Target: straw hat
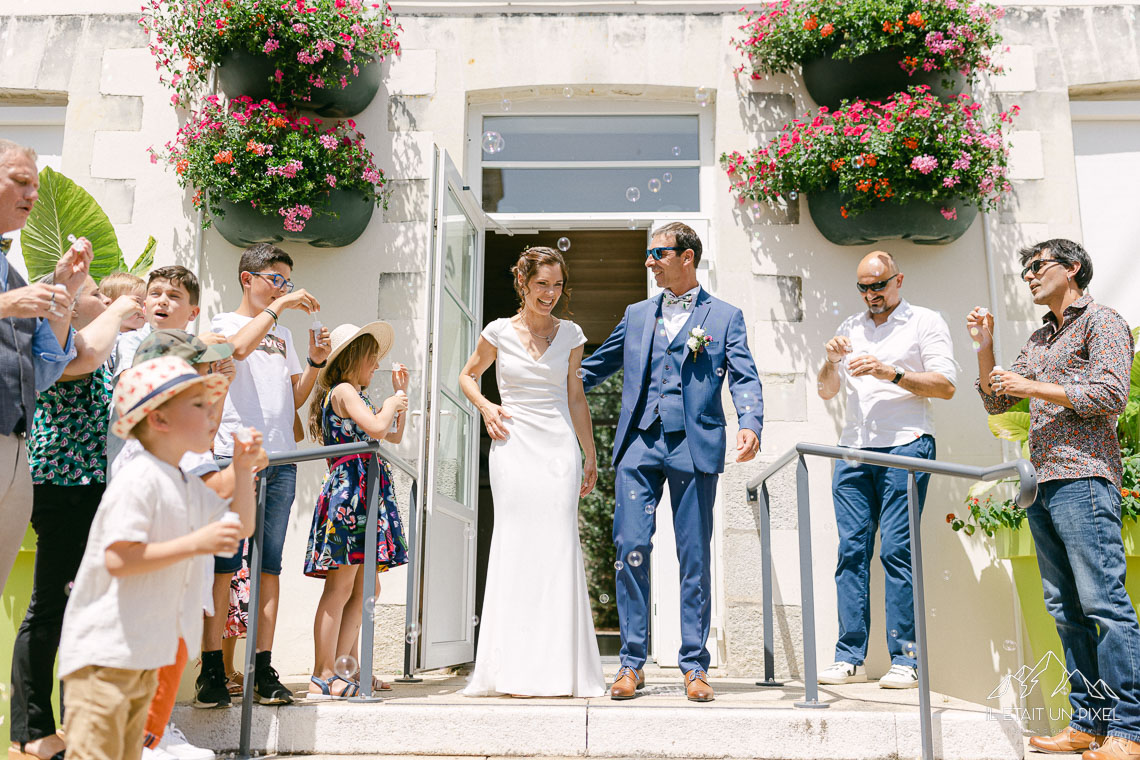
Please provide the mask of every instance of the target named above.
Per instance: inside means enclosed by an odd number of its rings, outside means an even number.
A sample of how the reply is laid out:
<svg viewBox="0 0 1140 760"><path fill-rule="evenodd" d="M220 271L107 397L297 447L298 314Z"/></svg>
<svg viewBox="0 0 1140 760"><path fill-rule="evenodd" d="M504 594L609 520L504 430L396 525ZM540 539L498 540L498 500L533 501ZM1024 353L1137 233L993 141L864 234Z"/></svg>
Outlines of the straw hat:
<svg viewBox="0 0 1140 760"><path fill-rule="evenodd" d="M376 360L382 359L391 349L394 338L394 331L389 323L382 321L374 321L361 327L351 324L343 324L335 328L330 334L331 351L327 359L325 367L320 370L318 377L318 384L325 386L328 369L344 348L363 335L371 335L376 341L379 347L379 353Z"/></svg>
<svg viewBox="0 0 1140 760"><path fill-rule="evenodd" d="M183 359L171 355L147 361L129 368L121 374L113 394L114 406L119 415L112 427L112 432L117 436L125 439L129 437L134 427L150 413L182 391L198 383L205 384L207 401L212 404L224 396L229 384L228 378L220 374L199 375L190 364Z"/></svg>

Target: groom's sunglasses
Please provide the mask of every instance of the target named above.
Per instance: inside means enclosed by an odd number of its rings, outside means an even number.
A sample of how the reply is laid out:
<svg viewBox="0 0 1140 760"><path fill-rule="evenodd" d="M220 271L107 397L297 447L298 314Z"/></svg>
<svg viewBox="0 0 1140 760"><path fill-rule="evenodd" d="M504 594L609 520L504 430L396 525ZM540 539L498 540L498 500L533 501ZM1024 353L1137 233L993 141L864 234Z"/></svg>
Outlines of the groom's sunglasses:
<svg viewBox="0 0 1140 760"><path fill-rule="evenodd" d="M660 261L665 251L674 251L683 250L675 247L658 247L647 249L646 257L651 257L655 260Z"/></svg>

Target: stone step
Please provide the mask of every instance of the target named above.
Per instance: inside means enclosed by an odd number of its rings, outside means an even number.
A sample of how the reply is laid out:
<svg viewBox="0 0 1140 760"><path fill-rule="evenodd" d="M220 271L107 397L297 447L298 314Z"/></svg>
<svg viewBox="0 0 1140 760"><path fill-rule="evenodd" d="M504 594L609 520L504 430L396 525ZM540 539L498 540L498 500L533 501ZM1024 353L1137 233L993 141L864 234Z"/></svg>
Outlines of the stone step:
<svg viewBox="0 0 1140 760"><path fill-rule="evenodd" d="M718 700L705 704L688 703L679 677L649 682L639 698L621 703L607 699L559 699L467 698L455 693L463 686L464 678L438 676L415 685L397 685L380 703L312 702L300 697L295 705L253 708L252 748L260 754L399 755L482 757L497 756L623 758L753 758L767 760L826 758L834 760L891 760L922 757L917 691L882 691L875 683L821 688L820 699L830 706L824 710L793 707L804 695L802 684L791 684L779 689L760 688L745 679L712 679ZM983 706L933 694L935 755L946 760L1022 760L1025 741L1015 723L995 719ZM237 749L241 702L227 710L199 710L179 705L173 718L192 741L225 754Z"/></svg>

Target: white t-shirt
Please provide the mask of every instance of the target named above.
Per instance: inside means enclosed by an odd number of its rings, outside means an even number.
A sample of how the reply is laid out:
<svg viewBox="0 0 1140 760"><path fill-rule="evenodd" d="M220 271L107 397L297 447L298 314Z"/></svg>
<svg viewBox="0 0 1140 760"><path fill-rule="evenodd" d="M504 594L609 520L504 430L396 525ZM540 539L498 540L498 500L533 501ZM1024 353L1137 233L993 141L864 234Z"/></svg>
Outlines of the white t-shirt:
<svg viewBox="0 0 1140 760"><path fill-rule="evenodd" d="M91 528L86 548L64 616L59 654L59 674L61 678L89 665L136 670L156 669L174 662L180 637L195 654L202 634L202 601L213 556L201 555L172 564L160 570L115 578L105 569L105 549L116 541L158 543L184 536L223 516L228 504L196 477L188 476L145 451L123 467L106 488Z"/></svg>
<svg viewBox="0 0 1140 760"><path fill-rule="evenodd" d="M135 355L142 341L154 331L149 322L138 329L118 334L111 357L113 374L117 377L123 371L133 366Z"/></svg>
<svg viewBox="0 0 1140 760"><path fill-rule="evenodd" d="M914 394L898 385L867 375L853 378L847 371L847 363L857 356L869 354L886 364L899 367L906 372L938 372L956 385L957 366L954 359L949 329L944 319L935 311L901 301L882 326L876 326L866 311L847 318L835 334L850 338L853 350L837 366L846 392L846 421L838 445L857 448L892 447L911 442L922 435L935 433L931 400Z"/></svg>
<svg viewBox="0 0 1140 760"><path fill-rule="evenodd" d="M179 467L185 473L199 477L220 470L212 453L207 451L203 453L187 452L180 460ZM118 456L111 463L107 479L113 479L127 464L146 451L137 438L130 438L125 441Z"/></svg>
<svg viewBox="0 0 1140 760"><path fill-rule="evenodd" d="M217 457L231 457L233 452L233 434L240 426L252 426L263 433L263 448L270 453L296 450L293 428L296 411L293 394L292 377L303 372L289 329L278 325L269 331L257 348L244 360L234 362L236 371L225 400L221 423L215 439L214 452ZM211 330L229 339L253 319L234 313L223 313L215 316L211 323Z"/></svg>

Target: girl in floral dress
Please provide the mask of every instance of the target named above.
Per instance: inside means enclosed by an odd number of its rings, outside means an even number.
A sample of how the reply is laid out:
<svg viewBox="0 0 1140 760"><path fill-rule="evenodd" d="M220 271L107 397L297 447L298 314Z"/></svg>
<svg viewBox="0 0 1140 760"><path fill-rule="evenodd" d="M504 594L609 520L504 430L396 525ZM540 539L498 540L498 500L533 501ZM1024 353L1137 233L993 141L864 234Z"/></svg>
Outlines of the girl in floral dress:
<svg viewBox="0 0 1140 760"><path fill-rule="evenodd" d="M334 664L342 655L354 655L361 621L367 513L366 492L368 467L372 454L348 456L328 461L329 472L318 498L306 553L305 575L326 580L314 623L315 662L308 697L323 699L355 696L360 684L334 672ZM339 326L330 334L331 354L318 376L318 387L310 409L310 433L325 445L378 440L400 443L406 417L408 374L403 365L393 365L392 384L395 392L376 410L365 392L393 342L393 329L386 323L377 321L360 328L349 324ZM407 563L407 550L387 464L380 462L380 473L377 565L380 572ZM373 686L382 689L388 684Z"/></svg>

